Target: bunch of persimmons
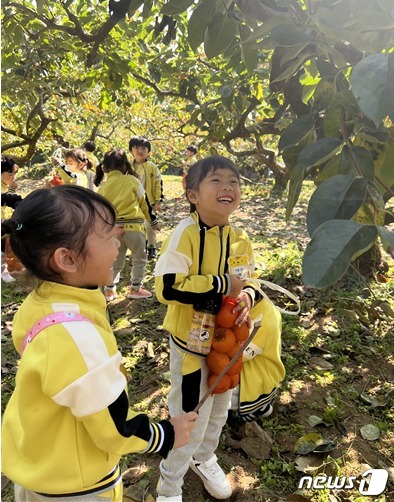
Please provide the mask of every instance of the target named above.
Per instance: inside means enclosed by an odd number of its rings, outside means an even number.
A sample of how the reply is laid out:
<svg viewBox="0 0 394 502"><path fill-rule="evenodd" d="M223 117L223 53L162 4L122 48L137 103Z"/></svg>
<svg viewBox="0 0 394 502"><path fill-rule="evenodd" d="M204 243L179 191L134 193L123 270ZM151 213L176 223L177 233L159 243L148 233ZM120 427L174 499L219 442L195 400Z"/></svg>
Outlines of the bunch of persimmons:
<svg viewBox="0 0 394 502"><path fill-rule="evenodd" d="M209 370L208 387L212 386L217 377L227 365L240 348L243 343L249 336L249 328L247 322L239 326L235 326L235 321L240 312L233 313L232 311L237 305L236 299L231 297L224 297L222 305L216 317L215 328L210 352L208 354L206 359ZM238 385L242 368L242 354L222 377L213 390L211 394L219 394L234 388Z"/></svg>

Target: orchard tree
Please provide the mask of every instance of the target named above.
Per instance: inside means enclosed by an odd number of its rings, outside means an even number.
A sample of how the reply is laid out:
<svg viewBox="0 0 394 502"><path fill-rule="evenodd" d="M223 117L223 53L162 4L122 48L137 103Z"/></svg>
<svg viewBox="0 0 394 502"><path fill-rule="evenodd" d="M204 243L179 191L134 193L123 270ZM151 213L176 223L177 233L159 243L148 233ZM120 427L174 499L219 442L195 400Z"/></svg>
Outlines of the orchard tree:
<svg viewBox="0 0 394 502"><path fill-rule="evenodd" d="M317 187L308 207L308 224L311 240L306 250L303 269L304 282L313 286L324 287L338 280L356 257L376 245L378 237L387 251L393 253L394 243L393 235L385 224L393 217L389 206L394 184L393 116L394 112L394 13L391 0L169 0L71 1L53 2L3 1L3 150L19 148L25 159L29 158L42 137L58 134L69 124L63 118L73 119L69 104L92 92L97 95L96 106L106 114L115 105L131 116L138 95L172 112L176 118L173 137L198 138L202 151L226 151L242 165L249 164L269 166L277 184L283 187L290 180L286 214L289 220L305 179L312 178Z"/></svg>

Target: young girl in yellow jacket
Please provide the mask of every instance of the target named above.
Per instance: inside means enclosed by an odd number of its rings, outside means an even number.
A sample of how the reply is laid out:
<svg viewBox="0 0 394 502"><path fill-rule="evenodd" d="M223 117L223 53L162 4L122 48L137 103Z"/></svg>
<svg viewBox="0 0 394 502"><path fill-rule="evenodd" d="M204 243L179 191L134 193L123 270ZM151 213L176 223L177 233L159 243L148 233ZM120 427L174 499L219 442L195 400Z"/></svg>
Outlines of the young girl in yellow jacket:
<svg viewBox="0 0 394 502"><path fill-rule="evenodd" d="M151 297L151 293L142 287L147 261L145 246L146 238L144 220L148 221L153 230L159 230L158 222L142 185L134 174L124 149L117 149L106 153L102 165L97 168L95 184L99 186L98 192L112 203L116 210L116 224L121 227L122 232L119 236L120 246L118 256L114 264L114 280L112 285L104 290L108 302L117 297L116 286L120 279L120 274L124 267L126 252L130 249L132 265L131 272L131 284L126 298L133 299L143 299ZM100 185L105 172L106 180Z"/></svg>
<svg viewBox="0 0 394 502"><path fill-rule="evenodd" d="M113 278L113 263L118 253L119 242L115 235L115 210L107 200L90 190L72 185L64 185L48 189L37 190L28 195L17 207L11 218L3 222L13 250L29 272L37 279L37 287L29 294L14 318L12 334L15 347L21 357L16 377L16 385L3 416L2 433L2 471L15 485L15 500L23 502L66 500L75 502L96 501L122 501L121 475L118 463L123 454L135 452L156 452L165 457L171 449L185 445L198 414L193 413L152 424L146 414L132 412L129 407L121 355L106 315L106 303L100 287L110 284Z"/></svg>

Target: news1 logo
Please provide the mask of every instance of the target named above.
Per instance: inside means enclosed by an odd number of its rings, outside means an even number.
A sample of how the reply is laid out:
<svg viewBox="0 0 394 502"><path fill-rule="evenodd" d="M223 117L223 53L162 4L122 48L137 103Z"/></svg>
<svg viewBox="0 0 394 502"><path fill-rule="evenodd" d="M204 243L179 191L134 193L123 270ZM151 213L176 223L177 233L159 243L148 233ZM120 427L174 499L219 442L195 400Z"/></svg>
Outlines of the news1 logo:
<svg viewBox="0 0 394 502"><path fill-rule="evenodd" d="M307 489L339 489L350 490L355 488L356 484L355 482L357 478L356 476L344 477L319 475L315 477L309 476L304 476L300 479L298 487L299 489L303 488L305 483ZM388 479L388 472L383 469L369 469L362 474L358 489L361 494L367 496L376 496L381 494L385 490Z"/></svg>

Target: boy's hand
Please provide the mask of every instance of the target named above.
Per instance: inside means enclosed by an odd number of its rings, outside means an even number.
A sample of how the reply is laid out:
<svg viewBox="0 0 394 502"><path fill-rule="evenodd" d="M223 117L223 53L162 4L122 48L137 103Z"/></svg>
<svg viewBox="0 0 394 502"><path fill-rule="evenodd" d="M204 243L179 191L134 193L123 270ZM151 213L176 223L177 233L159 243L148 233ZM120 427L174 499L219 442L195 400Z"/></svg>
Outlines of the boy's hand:
<svg viewBox="0 0 394 502"><path fill-rule="evenodd" d="M160 202L156 202L153 207L153 209L155 213L160 212L161 208L161 204Z"/></svg>
<svg viewBox="0 0 394 502"><path fill-rule="evenodd" d="M192 430L195 426L198 418L198 414L194 412L190 412L180 417L172 417L170 420L174 428L175 436L173 448L178 448L185 445L189 442L190 434Z"/></svg>
<svg viewBox="0 0 394 502"><path fill-rule="evenodd" d="M230 275L230 280L231 288L229 293L228 296L233 297L238 297L246 283L246 281L241 279L240 279L238 275Z"/></svg>
<svg viewBox="0 0 394 502"><path fill-rule="evenodd" d="M249 314L252 304L250 296L243 290L237 298L237 306L233 310L234 313L239 313L239 315L235 321L235 325L239 326L247 322L249 327L251 326L251 322Z"/></svg>
<svg viewBox="0 0 394 502"><path fill-rule="evenodd" d="M52 155L51 160L52 164L55 165L58 163L59 163L59 159L53 156Z"/></svg>

